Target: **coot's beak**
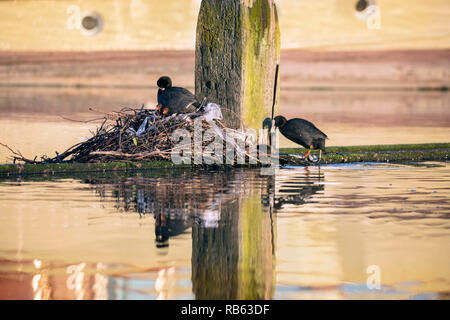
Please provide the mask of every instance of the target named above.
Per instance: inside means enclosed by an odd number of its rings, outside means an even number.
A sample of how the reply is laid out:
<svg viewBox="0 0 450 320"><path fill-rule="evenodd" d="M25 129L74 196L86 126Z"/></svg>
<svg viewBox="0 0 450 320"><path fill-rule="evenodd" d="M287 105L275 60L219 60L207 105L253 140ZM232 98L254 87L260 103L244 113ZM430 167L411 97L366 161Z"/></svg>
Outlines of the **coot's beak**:
<svg viewBox="0 0 450 320"><path fill-rule="evenodd" d="M272 126L272 120L269 118L265 118L267 119L264 119L262 126L263 129L267 128L270 133Z"/></svg>
<svg viewBox="0 0 450 320"><path fill-rule="evenodd" d="M267 118L265 119L264 119L262 127L265 129L267 128L267 141L270 146L271 146L272 142L271 140L272 124L272 119L268 118Z"/></svg>

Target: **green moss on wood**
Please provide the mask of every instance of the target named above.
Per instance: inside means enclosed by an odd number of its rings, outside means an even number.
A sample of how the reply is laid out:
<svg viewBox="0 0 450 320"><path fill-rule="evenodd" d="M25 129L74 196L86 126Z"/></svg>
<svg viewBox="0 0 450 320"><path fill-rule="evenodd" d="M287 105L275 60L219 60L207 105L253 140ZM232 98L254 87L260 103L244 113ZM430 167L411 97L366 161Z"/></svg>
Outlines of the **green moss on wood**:
<svg viewBox="0 0 450 320"><path fill-rule="evenodd" d="M275 67L275 62L279 60L280 48L278 21L275 3L271 0L254 0L245 2L236 0L225 1L215 0L202 0L197 26L196 55L196 78L195 89L199 99L205 97L221 105L224 109L224 124L230 127L239 128L243 122L246 128L259 129L264 118L269 115L272 102L273 78Z"/></svg>
<svg viewBox="0 0 450 320"><path fill-rule="evenodd" d="M204 1L203 0L197 27L201 30L202 36L202 40L206 49L212 51L216 51L219 46L218 40L219 36L220 28L220 20L217 18L220 11L220 3L208 1ZM225 20L228 17L224 17Z"/></svg>
<svg viewBox="0 0 450 320"><path fill-rule="evenodd" d="M39 174L50 175L58 173L71 173L94 172L102 172L127 171L147 169L181 167L184 165L176 165L169 161L151 161L149 162L141 162L137 163L133 162L118 162L96 163L72 163L50 164L6 164L0 165L0 176L21 175Z"/></svg>
<svg viewBox="0 0 450 320"><path fill-rule="evenodd" d="M248 31L250 35L250 43L253 45L252 52L256 55L253 57L258 58L263 45L267 45L269 42L270 31L269 28L271 24L271 14L269 5L268 0L256 0L254 4L250 7L248 9L247 17L245 17L246 23L248 27Z"/></svg>
<svg viewBox="0 0 450 320"><path fill-rule="evenodd" d="M242 48L240 44L242 41L242 23L240 5L239 1L202 0L197 26L196 40L195 77L195 91L199 101L206 97L211 101L220 104L226 110L231 110L224 112L224 124L230 127L239 127L240 111L240 90L242 58Z"/></svg>
<svg viewBox="0 0 450 320"><path fill-rule="evenodd" d="M447 149L450 149L450 143L428 143L424 144L403 144L381 145L372 145L350 146L334 146L326 148L327 153L341 152L366 152L389 151L396 151L419 150ZM302 154L306 152L306 149L302 148L280 148L280 152L283 153Z"/></svg>
<svg viewBox="0 0 450 320"><path fill-rule="evenodd" d="M274 3L271 9L268 0L258 0L254 2L252 7L248 8L243 18L244 28L246 31L247 41L242 44L245 51L245 63L243 67L244 76L243 89L244 98L243 109L243 119L246 127L255 129L259 128L264 118L269 117L271 105L273 86L273 79L272 75L275 69L276 62L279 58L279 29L277 20L271 21L272 10L276 18L276 7Z"/></svg>
<svg viewBox="0 0 450 320"><path fill-rule="evenodd" d="M387 145L361 146L329 147L322 158L321 164L330 164L360 162L396 162L449 161L450 149L450 143L433 143L431 144ZM52 176L58 174L77 174L84 173L131 172L158 169L205 168L203 165L198 166L192 165L176 165L169 161L148 161L146 162L118 162L96 163L72 163L50 164L6 164L0 165L0 177L7 177L33 175L37 175ZM303 154L306 150L302 148L282 148L280 151L280 163L292 165L306 165L310 163L289 154ZM241 168L254 167L256 166L245 165L235 166ZM213 167L226 168L230 166L215 166Z"/></svg>
<svg viewBox="0 0 450 320"><path fill-rule="evenodd" d="M450 152L450 143L431 143L429 144L410 144L360 146L328 147L327 152L323 155L321 163L325 164L350 163L355 162L390 162L433 161L448 161ZM282 148L280 151L281 157L280 162L285 164L294 165L303 165L307 163L306 161L289 155L304 154L307 149L301 148Z"/></svg>

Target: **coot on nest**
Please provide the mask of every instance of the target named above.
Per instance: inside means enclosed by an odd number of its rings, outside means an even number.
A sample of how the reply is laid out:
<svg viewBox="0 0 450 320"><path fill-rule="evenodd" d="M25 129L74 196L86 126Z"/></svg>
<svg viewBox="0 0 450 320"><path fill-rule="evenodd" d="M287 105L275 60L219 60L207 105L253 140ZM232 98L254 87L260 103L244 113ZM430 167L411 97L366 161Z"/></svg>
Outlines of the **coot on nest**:
<svg viewBox="0 0 450 320"><path fill-rule="evenodd" d="M170 115L176 113L187 113L196 111L200 106L200 104L192 93L186 89L181 87L176 87L172 86L172 82L169 76L163 76L158 79L157 84L158 88L157 101L158 101L157 110L162 110L163 115Z"/></svg>
<svg viewBox="0 0 450 320"><path fill-rule="evenodd" d="M278 116L274 118L275 122L275 127L278 128L283 135L290 140L310 150L303 156L307 158L313 149L314 150L319 149L319 160L321 159L322 151L325 151L325 140L328 139L327 135L320 130L312 123L306 120L297 118L292 119L288 120L282 116ZM271 126L271 120L268 118L264 121L263 126Z"/></svg>

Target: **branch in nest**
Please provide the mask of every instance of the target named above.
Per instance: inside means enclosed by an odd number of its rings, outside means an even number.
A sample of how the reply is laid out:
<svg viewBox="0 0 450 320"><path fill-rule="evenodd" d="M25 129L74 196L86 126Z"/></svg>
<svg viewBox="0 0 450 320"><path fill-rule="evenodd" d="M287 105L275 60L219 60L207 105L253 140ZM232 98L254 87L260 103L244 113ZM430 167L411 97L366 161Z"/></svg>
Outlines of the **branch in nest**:
<svg viewBox="0 0 450 320"><path fill-rule="evenodd" d="M109 156L117 157L136 158L143 158L152 156L161 155L161 156L165 153L169 153L167 152L162 151L156 150L158 151L139 153L133 153L135 154L126 153L115 151L98 151L90 152L90 155L94 155Z"/></svg>
<svg viewBox="0 0 450 320"><path fill-rule="evenodd" d="M15 151L7 145L2 143L0 143L0 145L6 148L14 155L12 157L14 164L16 160L22 161L26 163L34 164L39 163L34 160L31 160L24 157L20 152L21 151ZM36 157L35 158L36 160Z"/></svg>

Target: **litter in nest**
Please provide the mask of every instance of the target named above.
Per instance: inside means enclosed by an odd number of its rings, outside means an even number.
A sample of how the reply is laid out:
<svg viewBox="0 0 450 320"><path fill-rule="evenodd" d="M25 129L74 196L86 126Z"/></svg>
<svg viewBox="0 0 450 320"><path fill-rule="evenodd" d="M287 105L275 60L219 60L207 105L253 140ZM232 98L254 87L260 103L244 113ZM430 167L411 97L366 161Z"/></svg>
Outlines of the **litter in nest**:
<svg viewBox="0 0 450 320"><path fill-rule="evenodd" d="M216 138L225 148L229 145L233 146L236 156L246 159L252 159L251 163L259 163L259 160L252 156L251 150L255 150L256 144L254 140L250 139L238 131L225 127L222 122L222 113L219 105L213 103L209 103L204 107L195 112L184 114L176 114L166 117L156 110L142 108L124 108L119 111L104 113L103 121L92 137L85 141L78 143L61 153L56 152L56 156L51 158L44 155L38 160L25 158L19 151L15 151L5 144L1 144L12 152L13 163L20 162L31 164L68 163L83 163L121 161L134 161L171 160L171 156L177 149L177 143L173 138L173 133L178 129L183 129L194 135L195 123L200 124L202 131L210 129L215 133ZM191 148L195 151L190 153L190 157L194 158L204 151L211 141L201 141L201 148ZM223 153L223 160L228 154ZM91 111L100 112L91 108Z"/></svg>

